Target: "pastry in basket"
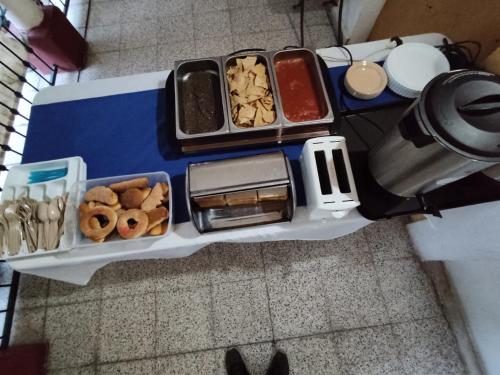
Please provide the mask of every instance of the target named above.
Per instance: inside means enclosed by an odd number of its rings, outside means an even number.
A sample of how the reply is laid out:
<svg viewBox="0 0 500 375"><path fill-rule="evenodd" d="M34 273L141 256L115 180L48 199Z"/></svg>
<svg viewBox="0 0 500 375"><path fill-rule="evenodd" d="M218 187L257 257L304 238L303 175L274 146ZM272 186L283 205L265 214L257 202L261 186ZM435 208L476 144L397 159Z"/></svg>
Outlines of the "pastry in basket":
<svg viewBox="0 0 500 375"><path fill-rule="evenodd" d="M130 209L132 210L125 211L118 219L116 226L116 228L120 236L125 239L130 239L139 237L143 235L147 232L149 221L147 213L139 209Z"/></svg>
<svg viewBox="0 0 500 375"><path fill-rule="evenodd" d="M96 242L102 242L116 232L124 239L134 239L149 233L149 235L161 235L166 233L168 226L169 210L163 205L168 203L169 186L165 183L156 183L152 188L148 178L143 177L112 184L108 186L96 186L86 192L84 196L85 202L80 204L79 208L81 232L90 239Z"/></svg>

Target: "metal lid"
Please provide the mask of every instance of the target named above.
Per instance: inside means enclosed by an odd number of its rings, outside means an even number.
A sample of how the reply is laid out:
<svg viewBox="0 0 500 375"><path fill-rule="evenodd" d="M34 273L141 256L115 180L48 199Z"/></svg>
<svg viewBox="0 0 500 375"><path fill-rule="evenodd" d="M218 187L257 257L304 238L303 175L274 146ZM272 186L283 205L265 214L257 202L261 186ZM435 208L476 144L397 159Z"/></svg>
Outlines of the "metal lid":
<svg viewBox="0 0 500 375"><path fill-rule="evenodd" d="M287 184L290 180L289 172L285 154L282 151L270 153L206 162L195 164L190 164L188 168L189 178L189 192L192 197L212 194L216 194L255 188L270 186Z"/></svg>
<svg viewBox="0 0 500 375"><path fill-rule="evenodd" d="M433 79L424 90L418 105L418 110L427 131L439 142L445 146L469 158L485 161L500 161L500 77L482 71L461 70L442 74Z"/></svg>

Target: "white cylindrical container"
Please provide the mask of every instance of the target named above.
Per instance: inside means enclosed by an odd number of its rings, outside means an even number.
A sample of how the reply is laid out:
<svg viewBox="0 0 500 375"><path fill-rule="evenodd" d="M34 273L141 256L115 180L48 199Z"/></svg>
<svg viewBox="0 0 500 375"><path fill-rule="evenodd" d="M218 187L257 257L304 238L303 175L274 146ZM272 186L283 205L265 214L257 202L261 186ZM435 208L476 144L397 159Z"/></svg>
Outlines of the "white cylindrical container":
<svg viewBox="0 0 500 375"><path fill-rule="evenodd" d="M7 10L8 19L16 26L16 28L22 31L26 31L40 25L44 17L42 9L32 0L0 0L0 2Z"/></svg>

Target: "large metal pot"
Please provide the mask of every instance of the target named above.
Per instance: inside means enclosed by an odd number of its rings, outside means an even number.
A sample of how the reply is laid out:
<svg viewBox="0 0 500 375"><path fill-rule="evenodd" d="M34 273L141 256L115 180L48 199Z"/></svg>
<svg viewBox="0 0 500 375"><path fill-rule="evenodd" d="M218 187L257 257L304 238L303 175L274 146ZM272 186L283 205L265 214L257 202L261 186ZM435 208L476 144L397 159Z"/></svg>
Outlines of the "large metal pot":
<svg viewBox="0 0 500 375"><path fill-rule="evenodd" d="M409 197L432 190L476 172L492 166L500 161L500 77L485 72L461 70L441 74L429 82L420 96L405 113L399 124L391 129L370 151L369 158L370 171L378 183L387 190L399 196Z"/></svg>

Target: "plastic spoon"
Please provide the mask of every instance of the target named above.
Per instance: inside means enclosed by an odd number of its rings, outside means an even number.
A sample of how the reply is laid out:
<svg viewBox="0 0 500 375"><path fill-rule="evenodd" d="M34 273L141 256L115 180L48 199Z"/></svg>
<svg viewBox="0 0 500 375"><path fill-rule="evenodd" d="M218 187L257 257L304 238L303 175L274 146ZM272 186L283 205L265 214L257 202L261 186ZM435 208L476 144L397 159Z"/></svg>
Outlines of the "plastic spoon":
<svg viewBox="0 0 500 375"><path fill-rule="evenodd" d="M8 253L10 256L17 255L20 251L22 236L21 222L17 213L16 213L18 205L16 204L11 204L4 210L4 216L8 223L7 241Z"/></svg>
<svg viewBox="0 0 500 375"><path fill-rule="evenodd" d="M4 202L4 203L0 205L0 226L1 230L0 243L0 256L3 256L4 247L4 243L6 242L8 231L8 223L4 216L4 212L6 207L8 206L8 202Z"/></svg>
<svg viewBox="0 0 500 375"><path fill-rule="evenodd" d="M48 242L49 238L49 227L48 208L48 204L44 202L40 202L38 206L37 213L38 218L41 222L38 227L38 249L47 249Z"/></svg>
<svg viewBox="0 0 500 375"><path fill-rule="evenodd" d="M59 224L58 223L61 215L58 204L58 200L59 199L55 198L50 201L48 208L49 230L49 237L47 250L52 250L56 248L59 242L58 235Z"/></svg>

